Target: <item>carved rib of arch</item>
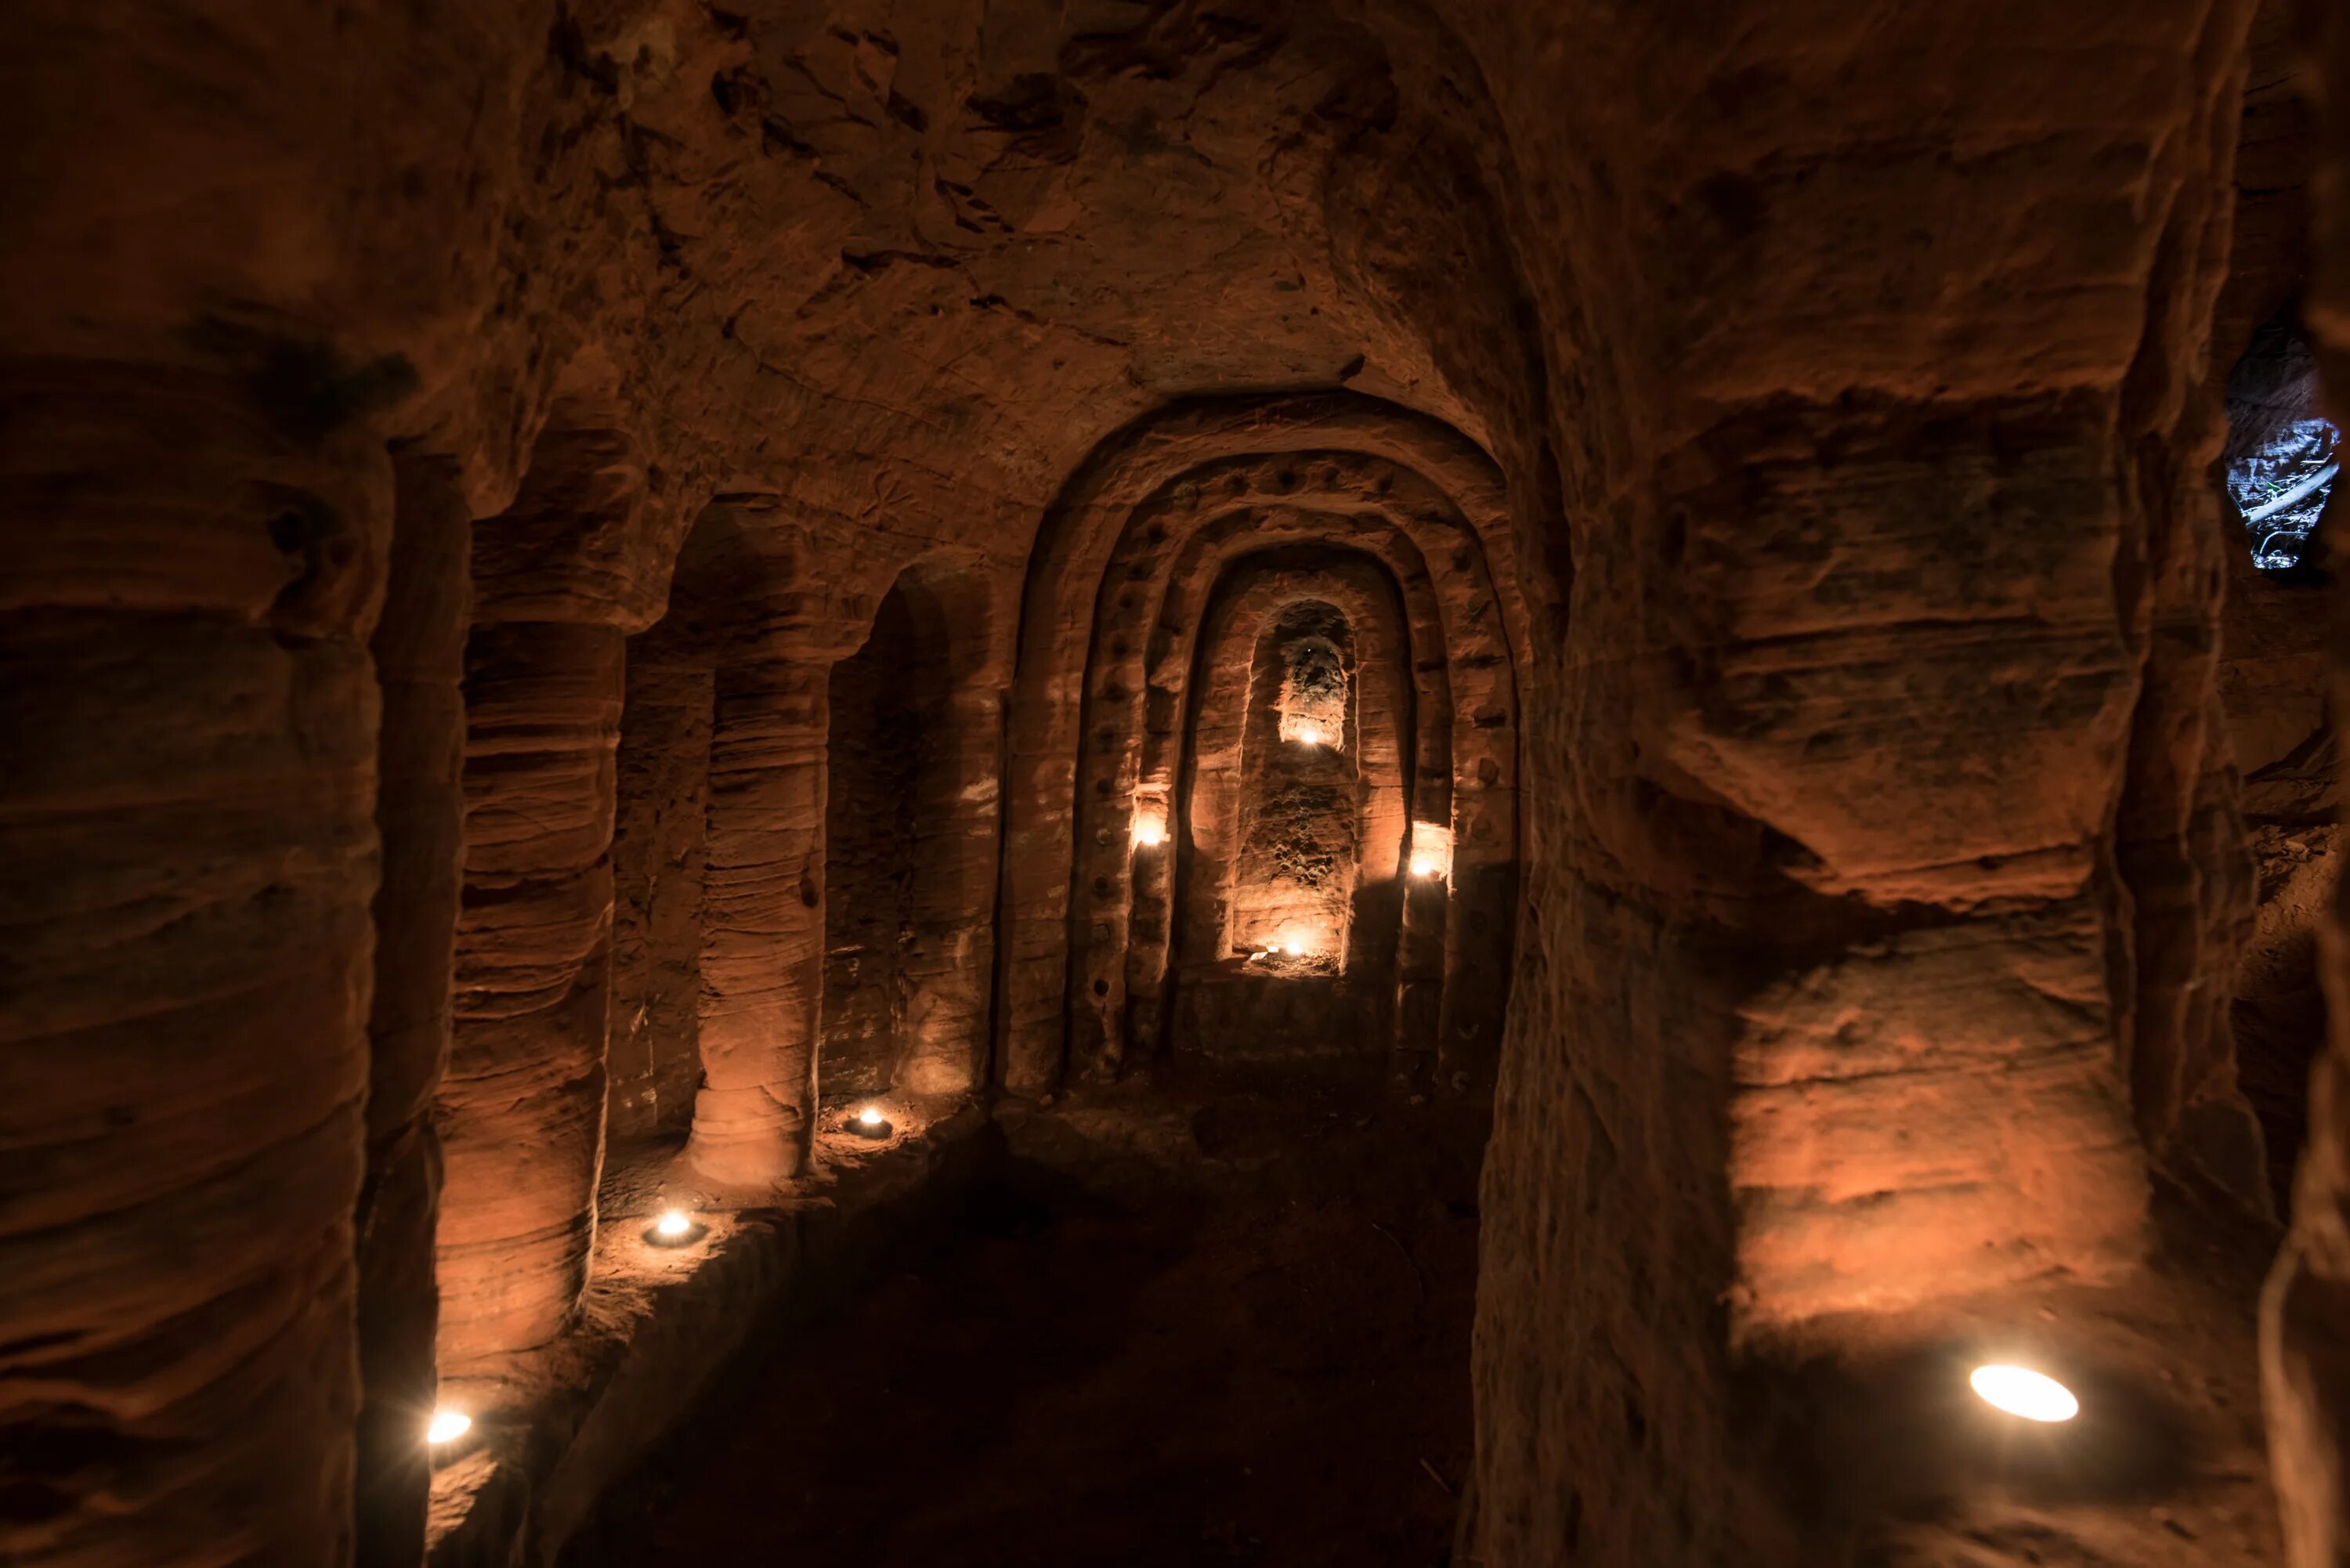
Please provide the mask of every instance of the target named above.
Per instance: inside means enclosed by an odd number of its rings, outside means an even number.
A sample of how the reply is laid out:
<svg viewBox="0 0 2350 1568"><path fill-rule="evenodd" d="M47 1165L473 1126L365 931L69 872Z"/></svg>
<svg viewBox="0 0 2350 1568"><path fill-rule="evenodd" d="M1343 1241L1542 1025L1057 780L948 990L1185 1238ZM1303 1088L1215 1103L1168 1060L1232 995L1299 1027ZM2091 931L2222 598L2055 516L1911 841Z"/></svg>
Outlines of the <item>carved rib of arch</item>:
<svg viewBox="0 0 2350 1568"><path fill-rule="evenodd" d="M1195 731L1202 699L1190 689L1196 670L1219 669L1216 627L1253 612L1242 594L1262 594L1278 574L1300 570L1289 563L1309 554L1326 562L1335 580L1316 587L1312 597L1328 598L1359 628L1392 608L1410 691L1411 729L1397 740L1409 751L1399 758L1399 785L1416 814L1450 813L1452 708L1443 676L1441 628L1426 576L1399 572L1396 546L1403 543L1388 530L1359 526L1351 535L1335 518L1326 529L1268 530L1251 538L1252 553L1201 552L1194 571L1220 586L1223 602L1211 603L1206 588L1195 599L1206 612L1204 619L1163 625L1163 646L1154 647L1151 710L1144 735L1136 795L1142 798L1174 797L1184 765L1187 731ZM1128 946L1128 985L1130 995L1152 995L1170 960L1166 945L1140 941ZM1375 605L1362 578L1375 576L1392 605ZM1138 895L1137 925L1146 924L1148 912ZM1313 540L1309 545L1284 542L1284 537ZM1357 664L1367 661L1358 643ZM1196 779L1200 759L1191 759Z"/></svg>
<svg viewBox="0 0 2350 1568"><path fill-rule="evenodd" d="M1112 436L1073 476L1045 516L1027 578L1011 719L1003 882L1003 1076L1008 1087L1033 1093L1053 1085L1064 1066L1076 860L1078 763L1088 736L1083 710L1097 612L1118 607L1114 561L1143 506L1163 494L1170 506L1133 533L1158 562L1179 551L1199 526L1231 509L1184 511L1177 493L1186 476L1243 458L1291 459L1265 465L1264 490L1224 498L1289 506L1315 498L1318 463L1343 472L1364 458L1387 463L1421 504L1374 501L1341 482L1338 505L1383 510L1399 528L1444 529L1442 559L1455 570L1482 572L1490 586L1477 616L1491 627L1478 657L1448 659L1450 677L1473 676L1512 694L1493 724L1492 750L1511 756L1511 774L1487 768L1495 799L1514 783L1515 678L1525 659L1524 622L1499 472L1483 452L1449 426L1408 410L1351 393L1202 400L1165 410ZM1503 868L1515 866L1514 801L1506 811L1482 815L1461 847ZM1477 877L1480 924L1506 942L1515 884L1508 874ZM1492 1019L1463 1021L1471 1033L1497 1034L1498 1000ZM1156 584L1158 569L1124 580Z"/></svg>
<svg viewBox="0 0 2350 1568"><path fill-rule="evenodd" d="M1154 616L1147 693L1135 649L1103 618L1097 631L1076 809L1078 864L1069 1002L1074 1061L1097 1049L1103 1066L1116 1067L1124 1054L1118 1000L1135 969L1147 996L1164 964L1130 964L1124 956L1134 913L1129 896L1129 826L1134 798L1163 799L1171 763L1163 754L1168 735L1180 736L1191 655L1191 606L1235 553L1284 543L1354 542L1378 558L1405 593L1415 631L1412 657L1423 712L1452 721L1443 745L1421 742L1415 780L1433 799L1415 801L1415 816L1451 827L1457 846L1454 887L1478 889L1474 920L1447 921L1447 970L1466 970L1483 947L1505 957L1513 886L1484 886L1515 861L1516 698L1512 665L1477 542L1424 480L1374 457L1321 452L1229 460L1187 474L1139 509L1108 567L1120 622L1131 621L1149 601L1145 585L1167 571ZM1473 1009L1436 1019L1434 1032L1457 1059L1499 1018ZM1177 542L1167 518L1211 496L1233 504ZM1315 504L1352 510L1309 511L1295 503L1299 475L1315 484ZM1152 761L1147 737L1135 766L1135 737L1145 726L1156 732L1162 755ZM1446 984L1442 994L1465 1001L1466 988ZM1292 499L1264 506L1268 493Z"/></svg>
<svg viewBox="0 0 2350 1568"><path fill-rule="evenodd" d="M1099 1018L1102 1064L1114 1067L1123 1057L1124 997L1133 995L1139 1021L1151 1016L1168 970L1168 945L1152 890L1134 887L1128 849L1134 801L1174 799L1194 699L1191 685L1200 664L1199 650L1216 643L1215 629L1189 610L1163 607L1157 619L1148 693L1116 697L1137 680L1134 665L1122 659L1097 673L1079 796L1079 847L1087 916L1069 992L1072 1018ZM1358 661L1371 667L1388 621L1397 621L1407 665L1418 682L1409 764L1397 784L1415 810L1449 823L1454 748L1441 613L1420 553L1409 536L1383 519L1282 509L1273 515L1246 507L1225 514L1197 533L1178 557L1161 605L1198 604L1219 627L1230 627L1236 603L1253 604L1248 574L1280 569L1279 557L1301 546L1341 546L1326 584L1288 596L1329 599L1357 628ZM1381 579L1388 605L1349 569L1349 561ZM1083 1054L1095 1042L1087 1035L1072 1042L1073 1054ZM1185 911L1186 929L1196 929L1193 911ZM1220 584L1213 597L1201 584Z"/></svg>

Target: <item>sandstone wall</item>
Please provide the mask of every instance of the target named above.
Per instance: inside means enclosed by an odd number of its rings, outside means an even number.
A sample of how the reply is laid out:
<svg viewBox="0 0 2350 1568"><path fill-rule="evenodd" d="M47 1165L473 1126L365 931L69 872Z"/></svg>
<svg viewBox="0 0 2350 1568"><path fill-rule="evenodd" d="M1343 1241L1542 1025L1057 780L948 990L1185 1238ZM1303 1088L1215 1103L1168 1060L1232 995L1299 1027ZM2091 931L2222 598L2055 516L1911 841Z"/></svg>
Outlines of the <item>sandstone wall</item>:
<svg viewBox="0 0 2350 1568"><path fill-rule="evenodd" d="M2147 1146L2165 1154L2200 1106L2243 1130L2209 1022L2165 988L2226 975L2232 888L2209 846L2224 839L2227 804L2210 759L2217 408L2201 388L2204 334L2223 261L2244 6L2171 5L2067 21L2021 5L1835 25L1777 6L1586 21L1567 11L1449 6L1490 85L1515 170L1510 217L1541 328L1570 553L1531 524L1519 558L1573 566L1564 641L1539 646L1527 722L1530 899L1489 1168L1477 1363L1480 1460L1469 1554L1487 1562L1724 1563L1802 1557L1763 1450L1783 1370L1832 1314L1867 1310L1919 1334L1968 1297L2017 1310L2044 1281L2127 1277L2139 1253ZM1556 92L1565 72L1641 84L1630 94Z"/></svg>
<svg viewBox="0 0 2350 1568"><path fill-rule="evenodd" d="M2350 1359L2345 1354L2339 1329L2350 1303L2350 965L2346 965L2339 893L2319 929L2324 945L2320 970L2329 1001L2325 1045L2316 1063L2310 1092L2308 1141L2293 1191L2293 1227L2263 1299L2262 1345L2272 1469L2282 1498L2291 1568L2339 1563L2350 1549ZM2350 157L2350 20L2334 8L2309 4L2295 14L2315 107L2316 144L2309 191L2312 206L2312 272L2303 311L2318 342L2333 411L2340 419L2350 383L2350 211L2342 186ZM2331 651L2333 711L2338 716L2349 693L2337 628Z"/></svg>
<svg viewBox="0 0 2350 1568"><path fill-rule="evenodd" d="M386 453L438 463L473 527L465 833L439 1236L442 1367L484 1376L564 1328L588 1264L607 1071L676 1085L690 1063L639 1029L693 987L698 1159L713 1183L770 1189L799 1168L818 1091L826 683L894 580L950 551L983 609L955 623L954 810L940 836L924 1083L959 1087L991 1009L1002 1082L1029 1094L1125 1051L1114 1022L1069 1030L1072 983L1128 981L1123 855L1094 894L1090 713L1127 705L1112 774L1152 755L1151 642L1170 591L1212 583L1234 532L1178 493L1201 471L1243 467L1246 525L1290 541L1405 539L1442 619L1456 855L1440 1033L1465 1074L1500 1073L1477 1362L1481 1450L1466 1550L1490 1565L1803 1561L1756 1430L1732 1426L1837 1311L1929 1327L1951 1302L2132 1270L2148 1166L2256 1184L2219 1007L2250 900L2214 697L2223 541L2205 471L2219 433L2204 347L2219 302L2250 6L2241 0L1901 10L1437 3L986 10L951 0L710 7L677 0L323 10L290 0L28 0L0 50L0 483L14 555L0 607L14 768L0 784L0 914L11 940L0 1227L1 1448L46 1457L0 1555L53 1563L339 1562L351 1553L362 1326L421 1322L412 1276L359 1314L355 1218L424 1172L399 1142L436 1014L393 913L440 851L378 778L429 783L382 717L406 677L382 584L431 543ZM2339 1133L2326 1091L2278 1341L2282 1444L2305 1542L2330 1540L2324 1419ZM620 804L629 637L697 602L712 611L709 775L630 768L652 817ZM694 940L656 881L667 801L705 790ZM700 526L717 528L719 576L690 582Z"/></svg>

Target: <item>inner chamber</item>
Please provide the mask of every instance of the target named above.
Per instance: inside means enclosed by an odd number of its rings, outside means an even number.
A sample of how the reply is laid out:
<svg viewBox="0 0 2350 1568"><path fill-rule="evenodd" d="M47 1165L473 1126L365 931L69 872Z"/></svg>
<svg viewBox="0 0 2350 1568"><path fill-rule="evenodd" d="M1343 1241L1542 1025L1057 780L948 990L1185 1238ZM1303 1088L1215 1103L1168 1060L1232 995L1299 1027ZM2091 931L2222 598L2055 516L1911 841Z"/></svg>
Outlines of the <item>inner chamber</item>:
<svg viewBox="0 0 2350 1568"><path fill-rule="evenodd" d="M1135 1006L1173 1005L1171 1047L1178 1052L1241 1058L1326 1055L1433 1045L1399 1039L1397 996L1413 723L1400 597L1391 577L1358 556L1293 551L1243 559L1216 585L1188 689L1195 695L1181 753L1181 830L1174 844L1180 912L1167 1000L1137 992Z"/></svg>

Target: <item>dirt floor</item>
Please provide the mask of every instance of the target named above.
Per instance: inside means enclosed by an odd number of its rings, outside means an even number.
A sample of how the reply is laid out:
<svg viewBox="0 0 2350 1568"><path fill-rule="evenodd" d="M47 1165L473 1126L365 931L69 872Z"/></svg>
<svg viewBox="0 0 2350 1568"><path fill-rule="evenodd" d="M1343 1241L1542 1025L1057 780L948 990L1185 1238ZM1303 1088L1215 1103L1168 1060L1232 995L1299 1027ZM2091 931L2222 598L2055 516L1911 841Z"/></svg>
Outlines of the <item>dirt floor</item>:
<svg viewBox="0 0 2350 1568"><path fill-rule="evenodd" d="M823 1308L780 1313L696 1418L571 1546L567 1568L697 1568L855 1561L865 1568L1191 1568L1241 1563L1291 1568L1432 1568L1445 1562L1470 1445L1467 1364L1474 1285L1480 1113L1457 1102L1413 1106L1382 1085L1358 1081L1112 1091L1012 1121L1009 1150L943 1224Z"/></svg>

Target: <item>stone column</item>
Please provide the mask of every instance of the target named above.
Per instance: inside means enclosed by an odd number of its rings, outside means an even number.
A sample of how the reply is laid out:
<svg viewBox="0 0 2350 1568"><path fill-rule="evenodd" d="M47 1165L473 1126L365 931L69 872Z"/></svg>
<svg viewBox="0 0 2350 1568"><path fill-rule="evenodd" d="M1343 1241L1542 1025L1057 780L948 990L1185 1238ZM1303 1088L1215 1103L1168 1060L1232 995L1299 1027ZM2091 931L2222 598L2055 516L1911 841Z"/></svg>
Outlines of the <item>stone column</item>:
<svg viewBox="0 0 2350 1568"><path fill-rule="evenodd" d="M459 928L454 1042L438 1106L448 1174L440 1235L442 1373L494 1370L497 1357L544 1344L559 1333L586 1281L603 1144L617 735L623 694L624 640L618 626L542 621L476 625L466 652L465 891Z"/></svg>
<svg viewBox="0 0 2350 1568"><path fill-rule="evenodd" d="M434 1222L441 1188L441 1151L430 1110L449 1053L453 937L462 880L465 715L460 686L470 604L470 514L452 468L427 459L403 459L395 465L396 508L385 604L371 646L382 702L376 818L381 842L382 877L375 899L375 990L369 1027L371 1048L367 1119L368 1172L358 1211L359 1351L364 1396L359 1428L357 1540L360 1568L411 1568L422 1557L431 1469L423 1435L434 1400L438 1294L434 1275Z"/></svg>
<svg viewBox="0 0 2350 1568"><path fill-rule="evenodd" d="M798 1175L807 1158L816 1102L816 1044L820 1033L825 939L824 876L828 658L778 647L745 660L720 655L709 775L700 1030L703 1078L695 1103L687 1158L699 1177L723 1187L767 1188Z"/></svg>
<svg viewBox="0 0 2350 1568"><path fill-rule="evenodd" d="M10 543L0 590L0 1449L7 1458L0 1559L11 1564L344 1563L351 1559L353 1424L359 1405L352 1231L363 1172L378 699L367 645L390 533L390 475L380 440L358 431L288 433L247 398L239 379L177 366L19 357L0 360L0 519Z"/></svg>

